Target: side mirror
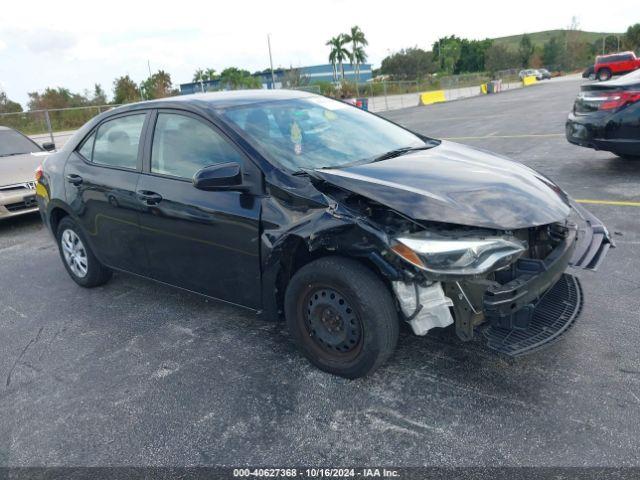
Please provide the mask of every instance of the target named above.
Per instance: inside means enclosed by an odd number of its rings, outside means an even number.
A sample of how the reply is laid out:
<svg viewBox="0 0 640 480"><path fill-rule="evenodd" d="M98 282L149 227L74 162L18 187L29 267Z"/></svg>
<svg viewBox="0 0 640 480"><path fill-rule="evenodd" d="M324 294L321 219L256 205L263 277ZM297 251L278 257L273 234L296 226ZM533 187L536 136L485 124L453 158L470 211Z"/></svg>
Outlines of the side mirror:
<svg viewBox="0 0 640 480"><path fill-rule="evenodd" d="M205 167L194 174L193 181L193 185L198 189L208 191L243 190L242 179L242 173L240 165L234 162L218 164Z"/></svg>
<svg viewBox="0 0 640 480"><path fill-rule="evenodd" d="M57 148L56 147L55 143L51 142L46 142L42 144L42 148L46 151L53 151Z"/></svg>

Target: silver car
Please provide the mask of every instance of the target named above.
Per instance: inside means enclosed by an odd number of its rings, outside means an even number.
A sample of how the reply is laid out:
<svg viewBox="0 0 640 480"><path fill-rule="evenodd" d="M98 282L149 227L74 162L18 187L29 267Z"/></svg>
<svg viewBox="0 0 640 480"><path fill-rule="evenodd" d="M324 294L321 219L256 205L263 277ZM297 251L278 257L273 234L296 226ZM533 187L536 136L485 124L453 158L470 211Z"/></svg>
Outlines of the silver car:
<svg viewBox="0 0 640 480"><path fill-rule="evenodd" d="M35 197L36 185L34 175L35 171L49 151L55 149L55 145L51 143L45 143L42 147L24 135L14 129L0 126L0 220L19 215L35 212L39 209Z"/></svg>

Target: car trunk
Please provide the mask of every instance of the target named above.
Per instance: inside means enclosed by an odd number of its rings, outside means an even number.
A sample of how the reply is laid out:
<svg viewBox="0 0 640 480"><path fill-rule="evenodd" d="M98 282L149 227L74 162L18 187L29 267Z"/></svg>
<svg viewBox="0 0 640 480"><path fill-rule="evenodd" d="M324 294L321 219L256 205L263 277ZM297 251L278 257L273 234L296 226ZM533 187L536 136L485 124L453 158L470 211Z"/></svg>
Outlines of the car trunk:
<svg viewBox="0 0 640 480"><path fill-rule="evenodd" d="M620 95L629 95L629 92L636 92L640 90L640 81L636 78L630 80L623 77L617 80L604 83L594 83L581 86L581 91L575 101L573 110L575 115L586 115L601 111L610 112L624 106L625 102L621 100Z"/></svg>

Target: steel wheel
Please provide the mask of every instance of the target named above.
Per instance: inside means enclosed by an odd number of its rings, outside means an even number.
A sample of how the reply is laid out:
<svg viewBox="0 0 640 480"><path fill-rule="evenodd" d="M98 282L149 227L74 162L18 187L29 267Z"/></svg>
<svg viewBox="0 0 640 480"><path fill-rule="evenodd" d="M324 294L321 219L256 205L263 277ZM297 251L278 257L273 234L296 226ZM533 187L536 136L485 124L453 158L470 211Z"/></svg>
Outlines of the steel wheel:
<svg viewBox="0 0 640 480"><path fill-rule="evenodd" d="M308 291L303 304L305 309L303 313L305 327L309 336L315 347L326 355L341 358L357 356L361 348L363 339L363 329L361 320L347 298L335 289L324 286L314 286Z"/></svg>
<svg viewBox="0 0 640 480"><path fill-rule="evenodd" d="M65 260L69 268L73 274L80 278L84 278L88 272L88 261L86 248L77 234L72 229L67 229L62 233L61 240L62 251Z"/></svg>

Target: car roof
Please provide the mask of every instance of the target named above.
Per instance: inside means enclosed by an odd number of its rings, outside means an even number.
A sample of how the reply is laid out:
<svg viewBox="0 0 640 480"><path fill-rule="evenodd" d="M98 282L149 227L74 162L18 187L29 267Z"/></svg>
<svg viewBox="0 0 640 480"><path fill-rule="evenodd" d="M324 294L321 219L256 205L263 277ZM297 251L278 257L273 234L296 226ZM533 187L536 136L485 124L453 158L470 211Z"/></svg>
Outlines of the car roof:
<svg viewBox="0 0 640 480"><path fill-rule="evenodd" d="M0 131L13 130L15 129L9 128L11 127L1 126L0 124Z"/></svg>
<svg viewBox="0 0 640 480"><path fill-rule="evenodd" d="M122 111L145 108L165 108L178 107L182 105L189 105L201 108L216 109L223 109L238 106L269 101L278 101L302 98L313 96L315 94L304 91L280 89L275 90L261 89L243 90L212 92L182 95L154 100L139 102L118 107L109 112Z"/></svg>
<svg viewBox="0 0 640 480"><path fill-rule="evenodd" d="M635 55L635 52L631 51L622 51L624 52L620 52L602 55L597 55L595 60L606 59L610 57L621 55Z"/></svg>

